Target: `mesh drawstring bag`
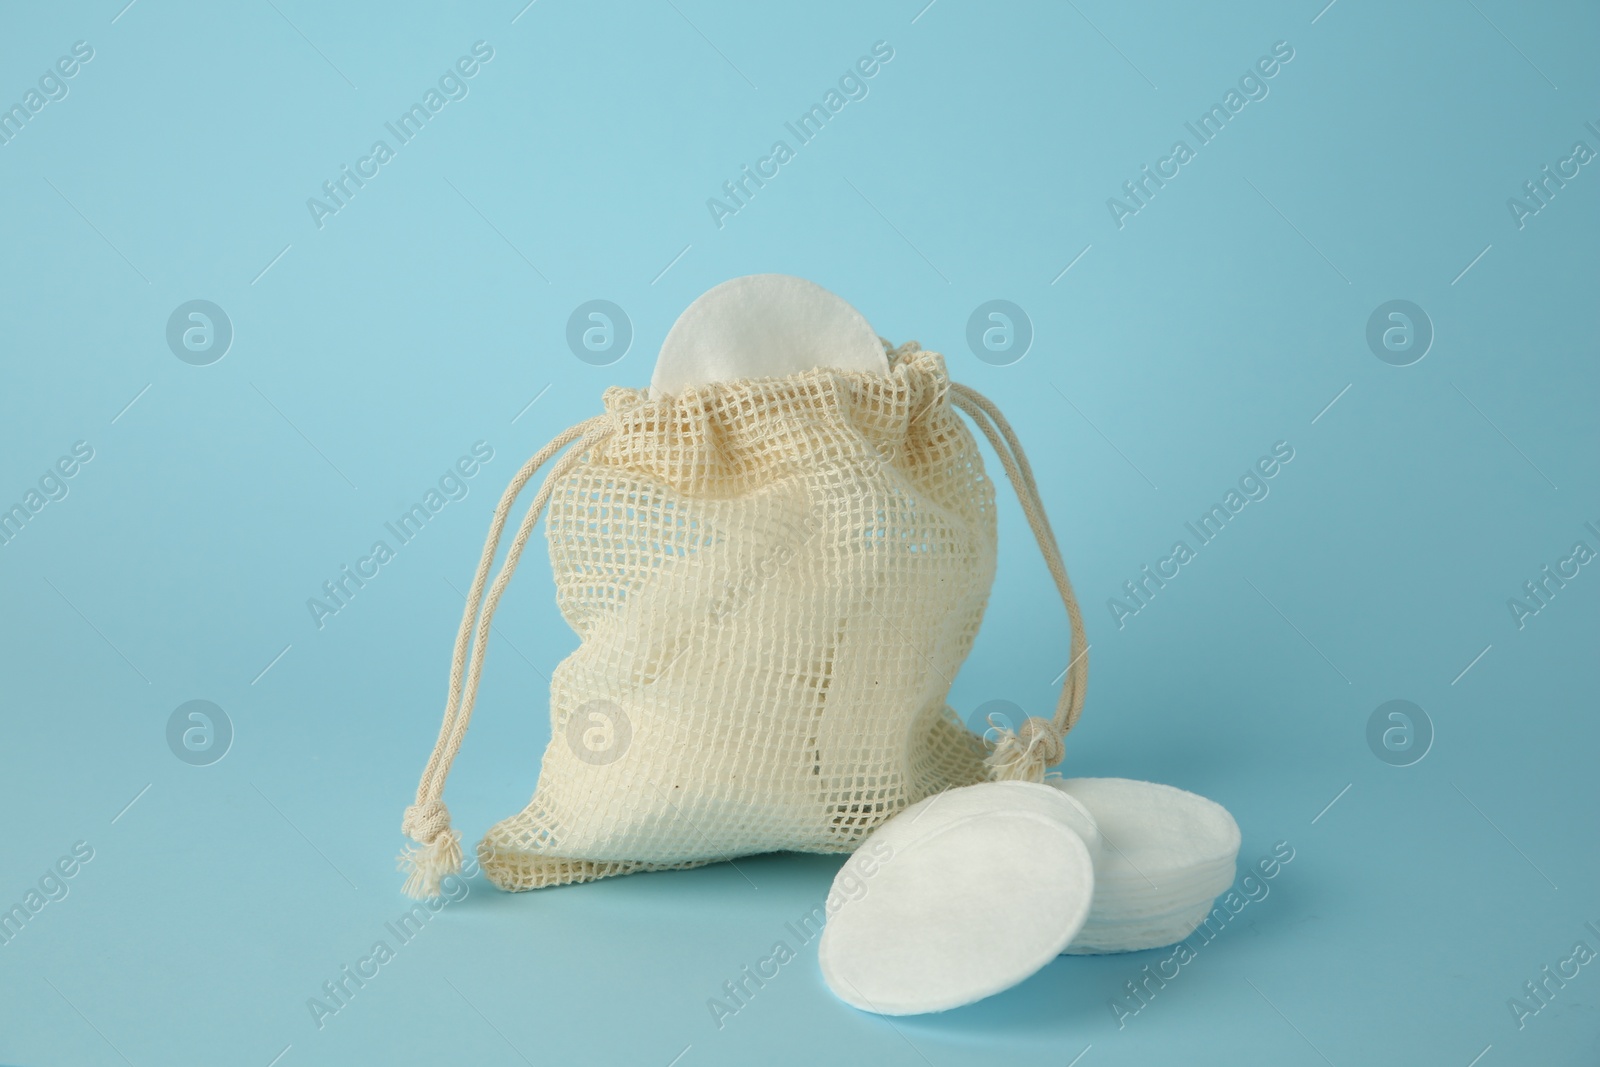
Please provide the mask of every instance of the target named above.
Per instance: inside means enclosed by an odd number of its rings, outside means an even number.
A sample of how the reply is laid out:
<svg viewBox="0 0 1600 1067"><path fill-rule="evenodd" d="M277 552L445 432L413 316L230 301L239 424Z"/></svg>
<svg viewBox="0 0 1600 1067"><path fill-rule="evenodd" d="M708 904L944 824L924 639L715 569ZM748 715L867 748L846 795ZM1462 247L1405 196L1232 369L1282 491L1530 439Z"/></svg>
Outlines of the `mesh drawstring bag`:
<svg viewBox="0 0 1600 1067"><path fill-rule="evenodd" d="M550 677L551 734L533 797L523 810L491 827L476 851L483 871L501 889L518 891L641 871L684 868L771 850L850 853L881 823L928 794L990 779L1041 779L1082 709L1087 654L1081 617L1026 458L1010 425L988 399L948 378L942 357L910 343L891 352L887 376L821 368L787 377L716 382L671 397L614 386L604 392L604 412L560 434L520 469L498 503L456 638L444 722L402 829L416 844L401 856L408 895L437 897L442 877L459 871L462 853L441 794L472 714L494 614L543 509L558 607L581 641ZM987 743L965 728L945 703L949 689L977 634L997 566L995 492L960 410L986 436L1010 478L1069 616L1069 662L1054 718L1031 718ZM513 503L537 471L553 459L491 585L489 576Z"/></svg>

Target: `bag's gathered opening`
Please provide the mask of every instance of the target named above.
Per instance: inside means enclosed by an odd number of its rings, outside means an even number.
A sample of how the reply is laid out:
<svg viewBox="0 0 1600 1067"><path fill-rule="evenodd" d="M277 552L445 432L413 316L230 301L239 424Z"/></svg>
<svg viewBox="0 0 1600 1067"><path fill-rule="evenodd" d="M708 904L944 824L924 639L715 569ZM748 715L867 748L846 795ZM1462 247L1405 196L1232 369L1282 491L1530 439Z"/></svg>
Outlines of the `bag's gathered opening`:
<svg viewBox="0 0 1600 1067"><path fill-rule="evenodd" d="M443 879L461 871L461 843L442 798L449 771L470 724L494 614L533 531L552 496L595 451L622 438L627 427L608 397L608 411L576 425L556 437L521 467L499 500L467 600L454 646L447 702L437 741L419 783L415 803L406 809L401 829L414 843L400 855L400 869L407 875L403 891L420 900L439 896ZM1012 485L1067 612L1070 630L1069 661L1053 716L1028 718L1014 730L998 728L981 771L991 779L1041 781L1046 768L1062 760L1065 737L1081 715L1086 685L1088 650L1081 615L1028 459L1012 427L993 403L972 388L946 380L940 363L933 403L946 403L964 413L990 443ZM519 524L492 585L488 579L511 511L525 486L545 464L555 461ZM897 366L913 356L928 356L913 342L891 352ZM802 393L808 403L819 404L829 390L818 388ZM658 863L637 868L612 863L619 869L693 865L689 863Z"/></svg>

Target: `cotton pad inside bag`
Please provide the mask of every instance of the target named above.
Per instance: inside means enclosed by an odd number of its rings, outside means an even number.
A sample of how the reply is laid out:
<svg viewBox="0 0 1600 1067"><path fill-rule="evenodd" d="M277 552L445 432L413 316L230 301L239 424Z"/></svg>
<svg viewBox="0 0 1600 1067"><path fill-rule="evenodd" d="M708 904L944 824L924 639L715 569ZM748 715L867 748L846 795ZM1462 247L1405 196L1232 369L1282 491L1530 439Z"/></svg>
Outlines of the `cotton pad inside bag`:
<svg viewBox="0 0 1600 1067"><path fill-rule="evenodd" d="M442 799L447 774L471 719L494 611L543 510L558 607L579 638L579 647L550 674L551 735L531 802L490 829L477 849L484 872L501 889L522 890L639 871L684 867L770 850L849 853L890 816L932 793L997 778L1036 779L1061 756L1062 740L1081 710L1086 666L1081 620L1029 467L1012 428L988 399L949 379L942 357L909 344L885 354L886 373L820 366L785 375L705 382L674 395L611 386L601 413L560 434L519 470L497 508L455 643L444 722L403 828L415 843L402 860L411 894L437 896L439 878L460 868L459 839ZM1031 718L987 751L946 706L947 690L975 638L993 579L996 545L994 490L966 419L990 442L1017 492L1072 624L1066 676L1053 718ZM518 495L545 463L553 464L510 539L500 570L490 576Z"/></svg>
<svg viewBox="0 0 1600 1067"><path fill-rule="evenodd" d="M680 315L663 342L651 380L651 396L673 395L720 381L785 376L824 367L860 373L887 375L889 368L883 345L863 315L840 297L805 279L780 274L763 274L730 279L700 296Z"/></svg>

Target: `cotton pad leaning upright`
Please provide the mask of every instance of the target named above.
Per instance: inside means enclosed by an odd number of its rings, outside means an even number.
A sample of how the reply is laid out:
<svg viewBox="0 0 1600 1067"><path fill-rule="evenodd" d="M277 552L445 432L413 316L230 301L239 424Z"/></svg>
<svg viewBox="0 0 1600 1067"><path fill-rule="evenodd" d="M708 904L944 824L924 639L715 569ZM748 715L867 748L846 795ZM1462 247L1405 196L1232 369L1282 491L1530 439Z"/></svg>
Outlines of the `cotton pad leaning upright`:
<svg viewBox="0 0 1600 1067"><path fill-rule="evenodd" d="M864 886L864 892L830 915L818 948L819 965L829 988L847 1004L879 1014L897 1015L942 1011L980 1000L1018 984L1047 964L1071 942L1088 915L1094 887L1094 859L1101 841L1093 820L1078 801L1059 790L1035 783L1005 780L953 789L913 804L890 820L841 869L835 883Z"/></svg>
<svg viewBox="0 0 1600 1067"><path fill-rule="evenodd" d="M1014 986L1039 970L1065 949L1087 918L1093 890L1093 867L1085 844L1072 830L1050 818L1026 811L1000 811L960 818L905 846L883 862L861 898L847 903L829 919L818 953L824 979L839 998L855 1007L880 1014L899 1015L941 1011L974 1002Z"/></svg>

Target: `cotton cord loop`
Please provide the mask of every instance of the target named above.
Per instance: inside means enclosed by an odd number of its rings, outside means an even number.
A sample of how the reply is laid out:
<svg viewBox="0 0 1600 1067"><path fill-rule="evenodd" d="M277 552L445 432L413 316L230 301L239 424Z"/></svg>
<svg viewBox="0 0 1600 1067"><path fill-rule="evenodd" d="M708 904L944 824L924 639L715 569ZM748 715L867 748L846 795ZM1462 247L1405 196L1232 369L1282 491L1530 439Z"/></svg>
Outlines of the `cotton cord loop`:
<svg viewBox="0 0 1600 1067"><path fill-rule="evenodd" d="M461 870L460 834L453 829L442 795L449 771L469 725L486 652L494 612L513 575L528 540L553 491L589 450L615 432L615 421L611 415L599 415L564 431L525 463L505 490L497 507L467 601L454 648L447 703L438 739L421 779L415 804L406 809L401 830L415 843L399 855L399 869L407 875L403 892L417 900L439 897L442 879ZM500 570L485 597L485 587L510 512L521 491L543 465L573 441L578 444L557 460L536 494L514 536Z"/></svg>
<svg viewBox="0 0 1600 1067"><path fill-rule="evenodd" d="M950 383L952 403L969 416L990 443L1011 482L1068 615L1070 633L1069 662L1053 719L1030 717L1016 731L1000 728L986 762L993 780L1042 781L1045 770L1064 758L1064 738L1081 716L1087 681L1087 643L1081 613L1030 465L1016 433L993 402L968 386Z"/></svg>

